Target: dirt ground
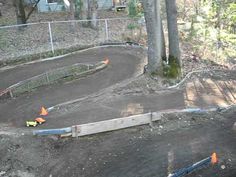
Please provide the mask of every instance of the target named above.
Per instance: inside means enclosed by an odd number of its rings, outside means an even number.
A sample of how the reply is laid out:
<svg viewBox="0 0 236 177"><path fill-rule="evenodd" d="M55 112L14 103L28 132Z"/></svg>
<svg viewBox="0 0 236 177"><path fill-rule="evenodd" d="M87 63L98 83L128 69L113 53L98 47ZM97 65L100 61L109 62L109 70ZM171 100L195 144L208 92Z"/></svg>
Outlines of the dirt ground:
<svg viewBox="0 0 236 177"><path fill-rule="evenodd" d="M176 114L164 115L162 121L155 123L153 127L145 126L75 139L69 138L61 139L55 136L47 137L35 137L21 129L13 129L1 126L0 133L0 176L11 177L57 176L104 177L152 177L156 176L165 177L170 173L207 157L213 152L217 152L219 158L219 162L216 166L209 165L187 176L192 177L196 176L201 177L235 177L236 173L236 130L233 126L236 120L236 108L231 109L217 112L201 114Z"/></svg>
<svg viewBox="0 0 236 177"><path fill-rule="evenodd" d="M219 155L219 162L216 166L209 165L187 176L190 177L236 177L236 110L234 106L232 109L209 113L195 114L191 113L185 114L172 114L164 115L161 121L155 123L154 127L144 126L75 139L69 138L60 138L56 136L44 137L33 136L30 129L23 128L18 125L1 123L0 128L0 177L58 177L63 176L78 177L165 177L172 172L210 156L213 151ZM114 88L110 88L108 93L100 97L91 98L87 103L75 105L70 108L61 109L62 114L55 111L48 121L49 126L69 126L76 123L86 122L94 119L98 120L105 117L125 116L142 113L152 110L156 111L166 108L183 108L187 106L197 106L218 105L208 100L225 100L227 104L235 102L235 73L223 72L198 73L187 81L194 81L194 86L188 85L181 85L180 89L175 92L158 90L171 83L160 82L156 82L142 75L129 82ZM191 57L192 53L187 53L184 57L184 75L194 70L203 69L226 69L226 67L195 60ZM35 92L28 96L24 95L14 100L7 100L13 102L24 100L14 107L24 111L14 114L14 110L5 110L10 114L5 114L2 106L1 119L8 120L14 115L16 123L20 114L24 115L26 110L33 111L28 109L33 103L25 103ZM55 19L60 20L68 20L68 13L49 14L38 14L34 13L28 22L50 21ZM1 25L15 24L14 9L4 8L0 19ZM208 80L203 80L207 77L212 79L216 83L227 82L230 87L221 87L222 93L209 89ZM128 103L129 98L132 102L143 102L143 107L137 107L132 110L128 106L125 112L120 112ZM111 11L99 14L99 18L127 16L125 14L116 14ZM188 101L183 96L187 89L193 92ZM203 93L202 83L207 83L206 92ZM72 82L64 84L71 88ZM225 93L224 90L234 91L233 93ZM102 116L95 114L99 109ZM14 76L7 73L5 78ZM147 99L153 100L144 105ZM59 61L54 67L60 65ZM56 87L50 87L48 88L52 90ZM195 103L190 99L196 99ZM26 78L28 73L24 73ZM197 94L197 98L192 96ZM103 108L106 112L101 111Z"/></svg>
<svg viewBox="0 0 236 177"><path fill-rule="evenodd" d="M52 89L51 93L47 92L48 103L52 104L51 96L55 93L55 98L59 99L59 103L68 99L64 93L60 99L54 89L56 88L86 86L84 90L78 89L77 91L86 91L85 97L89 87L95 89L94 96L90 97L83 102L79 102L59 109L49 114L47 123L38 128L56 128L106 119L144 113L150 111L155 111L167 109L179 109L187 107L196 107L221 106L235 103L236 94L235 85L236 70L212 70L216 69L224 69L219 66L213 67L211 72L196 73L177 89L169 90L163 89L163 86L169 86L143 75L140 60L136 57L141 55L138 48L135 56L133 48L108 48L83 52L79 55L84 62L93 58L97 60L112 55L111 65L107 69L87 78L73 82L55 85L37 90L28 95L24 95L1 103L0 114L1 121L0 128L0 176L7 177L63 176L98 177L137 177L150 176L165 177L170 173L207 157L214 151L218 152L220 161L218 165L206 167L188 176L215 177L234 177L236 173L236 150L235 127L234 129L236 108L225 111L203 114L192 114L164 115L162 121L156 123L152 128L145 126L75 139L69 138L61 139L55 136L47 137L37 137L32 135L32 129L23 128L23 123L28 116L37 112L35 104L42 104L39 99L33 99L32 103L28 101L32 97L43 96L38 92ZM31 67L27 65L13 69L1 72L1 76L5 78L14 76L13 74L20 76L18 72L22 72L22 77L28 77L23 67ZM97 86L91 86L87 84L98 82L97 76L101 75L100 80L104 80L103 72L108 72L106 82L114 84L101 89L98 93L95 93ZM47 67L56 67L63 64L64 60L59 60L33 65L42 65L42 71ZM67 61L76 62L78 58L77 54L68 56ZM133 65L133 61L137 62L137 71L130 70L129 66ZM114 70L122 72L119 81L114 80L117 76ZM70 93L71 99L80 98L78 94ZM210 65L198 62L202 67L211 69ZM125 79L129 67L130 77ZM10 103L19 103L11 107ZM135 74L141 73L136 77L131 77ZM1 79L7 81L12 79ZM90 82L91 78L95 82ZM131 62L128 66L127 61ZM122 57L120 51L122 49Z"/></svg>

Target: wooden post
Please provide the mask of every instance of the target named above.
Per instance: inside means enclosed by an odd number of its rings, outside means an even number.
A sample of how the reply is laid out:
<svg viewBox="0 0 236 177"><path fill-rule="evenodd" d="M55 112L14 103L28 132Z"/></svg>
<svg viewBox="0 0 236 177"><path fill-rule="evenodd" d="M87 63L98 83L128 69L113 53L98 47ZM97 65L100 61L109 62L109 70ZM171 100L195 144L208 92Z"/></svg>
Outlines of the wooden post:
<svg viewBox="0 0 236 177"><path fill-rule="evenodd" d="M150 123L149 124L152 129L153 127L153 115L151 110L150 115Z"/></svg>
<svg viewBox="0 0 236 177"><path fill-rule="evenodd" d="M78 138L79 129L78 125L73 126L71 127L72 129L71 128L72 132L72 137L74 137Z"/></svg>

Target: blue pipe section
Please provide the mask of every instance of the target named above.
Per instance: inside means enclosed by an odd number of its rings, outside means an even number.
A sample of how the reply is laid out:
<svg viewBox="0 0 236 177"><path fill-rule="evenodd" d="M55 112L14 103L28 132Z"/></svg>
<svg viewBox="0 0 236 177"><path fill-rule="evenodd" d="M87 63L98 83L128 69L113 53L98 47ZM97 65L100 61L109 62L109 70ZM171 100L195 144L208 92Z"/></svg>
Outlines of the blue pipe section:
<svg viewBox="0 0 236 177"><path fill-rule="evenodd" d="M211 162L211 157L209 157L196 163L192 165L185 168L179 170L175 172L169 176L167 177L180 177L188 174L199 168L204 167L202 166L209 165Z"/></svg>
<svg viewBox="0 0 236 177"><path fill-rule="evenodd" d="M210 111L215 111L219 109L220 108L212 108L208 109L194 108L187 108L189 109L184 109L185 112L189 112L192 113L190 112L204 113Z"/></svg>
<svg viewBox="0 0 236 177"><path fill-rule="evenodd" d="M70 133L72 132L71 127L67 127L67 128L56 129L52 129L38 130L33 131L33 135L59 135L63 134Z"/></svg>

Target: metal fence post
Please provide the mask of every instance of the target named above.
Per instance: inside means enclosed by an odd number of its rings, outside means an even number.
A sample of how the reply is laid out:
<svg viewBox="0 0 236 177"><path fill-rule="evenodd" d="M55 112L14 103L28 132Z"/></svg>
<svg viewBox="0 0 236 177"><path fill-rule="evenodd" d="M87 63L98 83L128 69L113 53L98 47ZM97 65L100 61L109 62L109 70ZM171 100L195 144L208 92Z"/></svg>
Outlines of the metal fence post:
<svg viewBox="0 0 236 177"><path fill-rule="evenodd" d="M10 96L12 99L13 97L13 93L11 89L9 90Z"/></svg>
<svg viewBox="0 0 236 177"><path fill-rule="evenodd" d="M48 85L50 82L48 74L48 72L46 72L46 77Z"/></svg>
<svg viewBox="0 0 236 177"><path fill-rule="evenodd" d="M109 20L105 19L105 29L106 37L106 41L108 41L109 37L108 25L108 21Z"/></svg>
<svg viewBox="0 0 236 177"><path fill-rule="evenodd" d="M53 55L54 53L54 48L52 34L51 28L51 24L52 23L48 22L49 33L50 39L51 48Z"/></svg>

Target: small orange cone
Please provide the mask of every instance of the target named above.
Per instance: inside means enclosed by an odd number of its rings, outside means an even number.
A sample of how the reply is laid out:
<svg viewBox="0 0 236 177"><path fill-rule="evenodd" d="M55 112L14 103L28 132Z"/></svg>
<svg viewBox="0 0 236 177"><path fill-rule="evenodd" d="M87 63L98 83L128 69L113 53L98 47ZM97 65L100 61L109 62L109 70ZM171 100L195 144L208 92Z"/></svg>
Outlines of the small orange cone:
<svg viewBox="0 0 236 177"><path fill-rule="evenodd" d="M45 116L48 115L48 111L43 107L41 107L41 111L40 114L41 116Z"/></svg>
<svg viewBox="0 0 236 177"><path fill-rule="evenodd" d="M44 123L45 121L46 123L46 120L40 117L39 117L34 120L40 124Z"/></svg>
<svg viewBox="0 0 236 177"><path fill-rule="evenodd" d="M211 163L214 164L218 162L218 159L216 153L214 152L211 156Z"/></svg>
<svg viewBox="0 0 236 177"><path fill-rule="evenodd" d="M107 65L108 63L109 65L109 61L110 62L108 58L106 57L104 61L102 62Z"/></svg>

